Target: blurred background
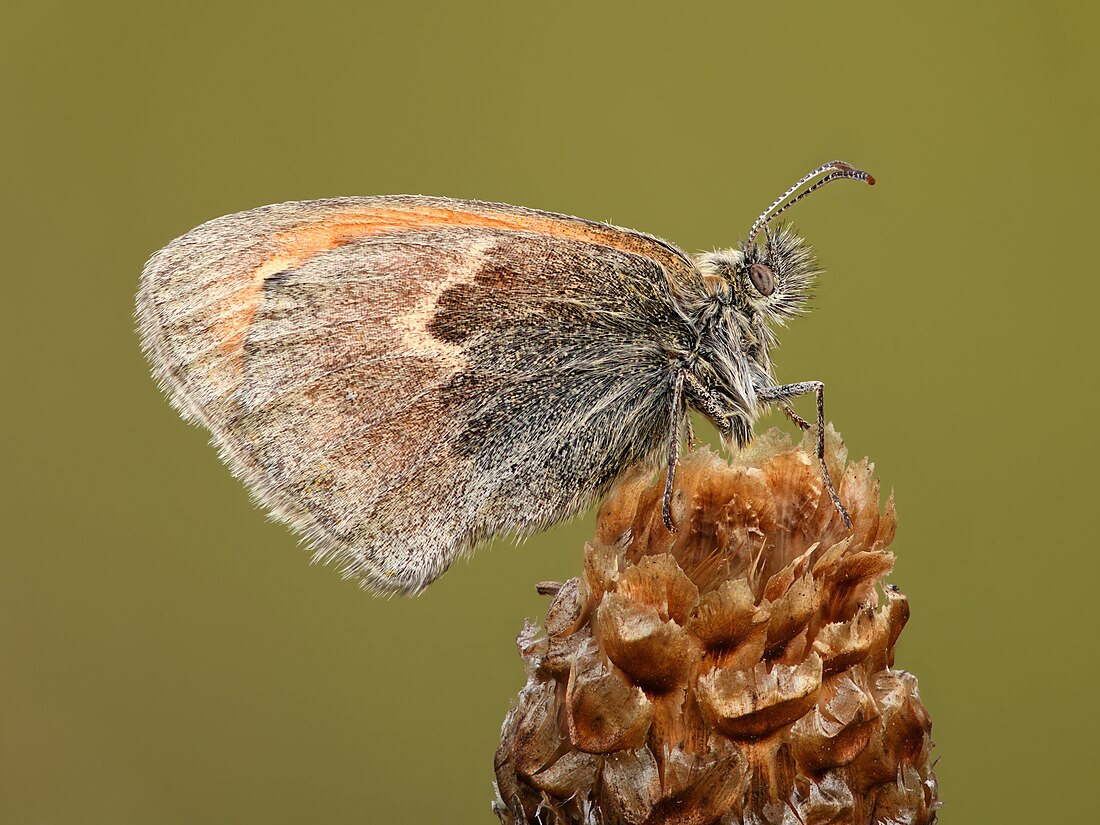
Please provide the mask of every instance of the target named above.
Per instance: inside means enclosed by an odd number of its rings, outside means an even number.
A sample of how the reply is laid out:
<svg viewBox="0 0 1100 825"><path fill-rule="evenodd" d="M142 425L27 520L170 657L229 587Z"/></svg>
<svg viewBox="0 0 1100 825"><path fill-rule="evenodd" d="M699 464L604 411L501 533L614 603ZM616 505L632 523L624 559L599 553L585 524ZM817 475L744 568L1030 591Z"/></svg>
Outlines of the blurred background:
<svg viewBox="0 0 1100 825"><path fill-rule="evenodd" d="M457 566L419 599L375 599L310 559L285 527L265 521L195 427L184 425L151 381L133 331L132 298L146 257L204 219L270 202L338 195L410 192L504 201L637 227L693 251L735 244L763 208L805 170L838 156L873 172L879 186L833 185L789 213L827 267L811 314L788 327L777 360L781 380L825 380L828 410L855 458L869 454L900 512L895 582L914 610L895 664L916 674L934 722L945 823L1077 821L1094 773L1097 540L1085 533L1096 505L1094 407L1097 400L1094 223L1098 163L1097 12L1086 4L682 3L645 11L637 4L105 3L47 2L8 9L0 64L3 73L4 249L4 520L0 604L0 821L7 823L491 822L492 760L501 722L524 679L513 641L525 618L540 619L546 606L534 582L577 575L592 515L513 547L502 543Z"/></svg>

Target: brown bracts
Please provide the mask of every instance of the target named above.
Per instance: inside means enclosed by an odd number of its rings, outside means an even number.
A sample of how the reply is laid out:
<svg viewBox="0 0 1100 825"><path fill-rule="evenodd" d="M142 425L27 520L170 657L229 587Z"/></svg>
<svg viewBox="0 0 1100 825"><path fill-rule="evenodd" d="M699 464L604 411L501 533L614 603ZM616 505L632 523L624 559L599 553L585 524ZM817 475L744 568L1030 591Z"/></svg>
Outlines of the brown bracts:
<svg viewBox="0 0 1100 825"><path fill-rule="evenodd" d="M528 625L519 640L528 682L505 723L496 760L500 819L508 823L767 823L793 825L816 823L933 823L938 806L929 718L919 698L915 676L893 668L895 643L910 613L906 597L884 581L895 559L887 550L897 523L892 499L879 511L879 486L867 461L845 467L844 447L830 429L827 458L853 520L852 531L845 529L822 486L811 437L794 449L773 429L729 465L705 449L684 458L673 508L681 530L670 535L661 521L662 486L643 473L624 480L613 490L600 513L596 538L585 550L583 575L557 586L542 629Z"/></svg>

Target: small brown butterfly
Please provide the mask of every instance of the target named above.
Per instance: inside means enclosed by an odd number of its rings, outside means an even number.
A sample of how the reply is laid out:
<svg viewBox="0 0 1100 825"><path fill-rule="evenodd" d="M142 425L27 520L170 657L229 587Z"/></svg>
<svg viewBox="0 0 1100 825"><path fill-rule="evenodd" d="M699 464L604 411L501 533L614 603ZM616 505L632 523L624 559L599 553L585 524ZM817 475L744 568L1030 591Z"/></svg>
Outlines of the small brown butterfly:
<svg viewBox="0 0 1100 825"><path fill-rule="evenodd" d="M654 236L597 222L501 204L414 196L345 198L278 204L219 218L188 232L155 254L145 267L136 303L142 343L157 378L185 418L209 429L224 461L263 506L304 534L319 559L338 559L345 573L377 591L416 593L442 574L456 558L493 536L529 534L575 515L603 493L630 465L667 458L665 521L671 530L675 466L690 406L714 421L727 445L743 446L751 437L753 421L768 405L778 405L805 428L786 402L797 395L817 393L818 456L823 456L822 383L778 384L771 373L772 325L801 311L817 267L811 249L787 227L768 224L792 204L834 179L874 180L869 174L836 160L804 176L758 218L740 247L691 257ZM822 479L840 517L850 523L821 459Z"/></svg>

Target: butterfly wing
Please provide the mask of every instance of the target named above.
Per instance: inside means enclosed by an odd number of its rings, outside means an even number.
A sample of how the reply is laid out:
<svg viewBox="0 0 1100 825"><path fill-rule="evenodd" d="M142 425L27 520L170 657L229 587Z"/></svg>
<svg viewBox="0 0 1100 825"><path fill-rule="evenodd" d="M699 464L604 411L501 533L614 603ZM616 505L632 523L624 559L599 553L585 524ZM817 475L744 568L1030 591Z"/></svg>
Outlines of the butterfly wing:
<svg viewBox="0 0 1100 825"><path fill-rule="evenodd" d="M143 274L137 309L144 347L159 379L185 417L207 427L228 466L272 514L301 531L322 559L337 559L345 572L378 591L418 592L479 541L500 534L522 535L578 513L630 464L649 458L668 436L670 350L683 349L692 332L672 300L676 282L695 271L683 253L653 237L575 218L494 204L401 196L288 203L232 215L201 225L153 256Z"/></svg>

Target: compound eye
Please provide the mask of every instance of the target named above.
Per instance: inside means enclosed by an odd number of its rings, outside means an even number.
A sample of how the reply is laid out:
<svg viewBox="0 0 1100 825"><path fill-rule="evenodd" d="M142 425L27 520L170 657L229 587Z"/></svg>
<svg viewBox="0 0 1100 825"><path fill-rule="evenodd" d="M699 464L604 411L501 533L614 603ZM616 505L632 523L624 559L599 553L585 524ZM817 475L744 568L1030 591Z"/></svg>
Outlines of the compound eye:
<svg viewBox="0 0 1100 825"><path fill-rule="evenodd" d="M756 290L763 296L771 295L775 289L775 282L774 275L771 269L765 265L760 263L755 263L749 266L748 273L749 279Z"/></svg>

